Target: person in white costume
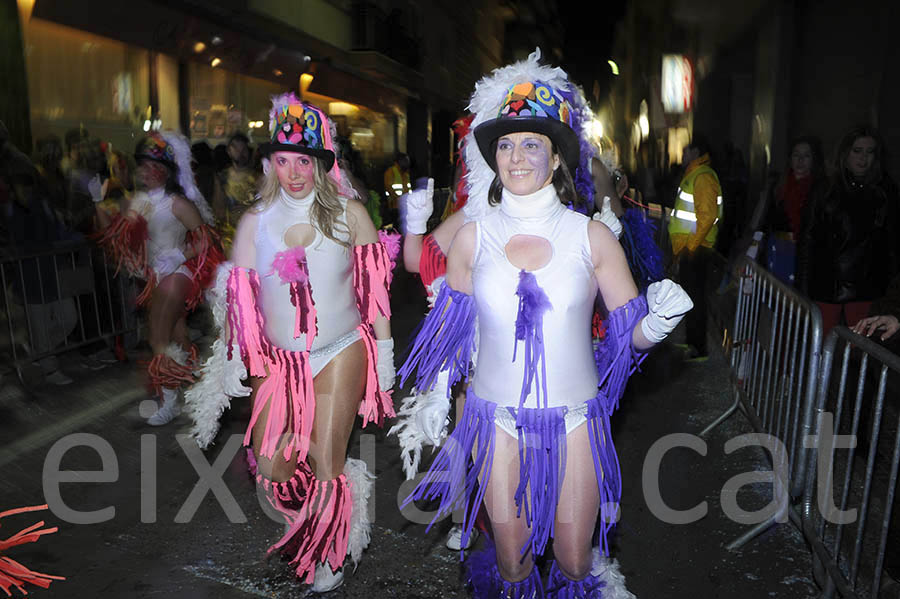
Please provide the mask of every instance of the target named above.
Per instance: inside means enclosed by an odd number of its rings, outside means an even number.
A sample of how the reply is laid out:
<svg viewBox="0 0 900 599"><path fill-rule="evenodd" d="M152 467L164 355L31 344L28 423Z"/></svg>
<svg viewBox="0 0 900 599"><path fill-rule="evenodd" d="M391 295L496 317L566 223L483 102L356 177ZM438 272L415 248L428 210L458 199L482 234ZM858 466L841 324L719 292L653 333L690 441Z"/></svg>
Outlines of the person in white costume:
<svg viewBox="0 0 900 599"><path fill-rule="evenodd" d="M105 229L98 242L131 274L146 281L145 289L138 298L138 305L149 307L149 341L154 355L148 367L151 387L159 394L160 405L148 418L147 423L157 426L168 423L180 413L177 403L180 388L194 382L193 372L197 359L197 350L188 337L186 316L201 302L203 290L211 284L218 264L224 259L217 234L213 228L213 214L196 186L191 168L190 148L186 137L172 131L152 132L138 143L135 153L137 164L135 176L139 191L112 221L100 206L108 185L97 177L88 185L97 209L98 220Z"/></svg>
<svg viewBox="0 0 900 599"><path fill-rule="evenodd" d="M621 479L608 424L629 375L650 348L672 331L692 304L682 289L669 280L651 285L645 296L639 296L621 247L607 226L566 208L581 203L576 191L585 177L591 153L584 127L587 111L582 94L561 69L541 65L537 51L526 60L498 70L478 83L469 108L476 116L467 162L474 182L492 179L486 189L471 185L469 203L481 201L481 216L460 228L449 250L446 279L400 373L406 380L414 371L417 389L432 389L441 373L447 373L443 402L428 401L415 418L429 438L439 438L449 410L449 386L464 378L470 382L463 413L422 482L407 500L440 499L438 518L455 509L464 509L463 546L482 502L486 508L494 549L469 559L469 580L477 597L544 597L544 587L534 564L552 538L554 558L547 587L550 597L599 597L603 586L622 581L613 563L606 561L607 537L621 493ZM593 307L598 294L609 311L606 366L598 373L591 338ZM475 347L474 321L478 320L477 362L471 375L468 366ZM592 548L599 516L598 548Z"/></svg>
<svg viewBox="0 0 900 599"><path fill-rule="evenodd" d="M394 414L391 397L394 376L389 297L391 258L362 204L350 200L351 189L335 160L333 124L321 110L287 93L274 98L270 117L271 141L260 147L266 157L259 202L242 216L235 237L232 260L221 272L217 295L221 303L213 309L227 335L214 344L214 354L203 368L203 380L187 394L188 407L196 423L193 433L202 447L214 439L218 418L231 396L250 396L253 413L245 435L250 469L272 505L284 516L285 534L273 547L289 557L297 576L319 593L341 585L346 555L357 563L370 538L366 504L374 482L363 461L347 458L349 441L357 416L380 425Z"/></svg>

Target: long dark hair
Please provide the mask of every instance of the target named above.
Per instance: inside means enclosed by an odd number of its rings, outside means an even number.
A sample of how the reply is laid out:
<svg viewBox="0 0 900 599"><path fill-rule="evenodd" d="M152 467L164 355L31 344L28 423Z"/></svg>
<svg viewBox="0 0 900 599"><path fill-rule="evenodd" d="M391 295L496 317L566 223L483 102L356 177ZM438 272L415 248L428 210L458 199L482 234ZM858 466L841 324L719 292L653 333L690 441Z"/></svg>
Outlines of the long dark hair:
<svg viewBox="0 0 900 599"><path fill-rule="evenodd" d="M875 157L863 183L878 185L884 177L883 165L885 161L883 140L880 134L874 127L867 125L860 125L852 129L845 134L837 148L835 163L835 179L846 189L851 188L851 177L846 166L846 160L856 140L865 137L871 137L875 142Z"/></svg>
<svg viewBox="0 0 900 599"><path fill-rule="evenodd" d="M576 192L572 176L564 160L560 157L559 165L555 170L551 180L552 184L556 190L560 202L568 206L578 206L582 201ZM488 198L489 203L492 207L501 203L503 187L499 174L495 174L494 178L489 189ZM553 156L559 156L558 150L556 144L551 141ZM491 146L491 152L496 153L496 139Z"/></svg>

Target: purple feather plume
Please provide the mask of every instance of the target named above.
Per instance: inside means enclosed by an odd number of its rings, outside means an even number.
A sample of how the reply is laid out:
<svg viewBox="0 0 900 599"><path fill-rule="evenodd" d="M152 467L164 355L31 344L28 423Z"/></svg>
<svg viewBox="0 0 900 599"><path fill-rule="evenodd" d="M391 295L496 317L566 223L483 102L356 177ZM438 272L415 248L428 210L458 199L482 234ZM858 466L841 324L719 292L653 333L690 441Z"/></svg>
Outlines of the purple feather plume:
<svg viewBox="0 0 900 599"><path fill-rule="evenodd" d="M547 403L546 365L543 338L543 316L552 306L547 295L539 285L533 273L521 269L519 276L519 281L516 291L519 301L515 326L515 343L513 357L515 362L518 349L518 341L524 341L525 365L519 407L522 408L540 368L540 386L536 392L536 405L540 407L540 399L542 391L545 407Z"/></svg>
<svg viewBox="0 0 900 599"><path fill-rule="evenodd" d="M580 153L579 164L573 176L576 191L580 197L584 199L586 205L573 207L582 214L594 207L594 188L590 168L590 162L594 155L594 149L587 136L586 129L589 125L591 112L584 100L584 94L571 82L569 87L560 87L558 91L569 103L573 107L571 127L577 135L579 140Z"/></svg>
<svg viewBox="0 0 900 599"><path fill-rule="evenodd" d="M621 220L624 232L622 243L631 271L639 288L643 291L652 283L664 279L663 257L660 249L654 241L655 225L645 219L642 211L637 208L631 208L626 211Z"/></svg>

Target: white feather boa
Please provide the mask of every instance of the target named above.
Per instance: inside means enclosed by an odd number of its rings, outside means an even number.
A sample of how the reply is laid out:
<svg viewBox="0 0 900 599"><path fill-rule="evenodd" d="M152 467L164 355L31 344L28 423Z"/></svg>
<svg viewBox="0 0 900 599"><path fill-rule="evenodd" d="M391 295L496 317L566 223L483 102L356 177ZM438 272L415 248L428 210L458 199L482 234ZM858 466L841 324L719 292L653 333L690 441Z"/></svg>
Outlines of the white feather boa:
<svg viewBox="0 0 900 599"><path fill-rule="evenodd" d="M475 115L465 142L464 157L468 171L466 179L469 187L469 197L463 209L465 213L467 221L479 220L496 208L488 204L488 192L495 174L482 156L474 135L475 128L482 123L497 118L499 111L509 89L514 84L526 81L541 81L555 87L571 87L567 74L560 67L552 67L540 64L541 52L537 47L526 59L495 70L481 79L476 85L467 109Z"/></svg>
<svg viewBox="0 0 900 599"><path fill-rule="evenodd" d="M226 262L219 265L217 273L216 284L208 290L206 296L213 313L215 324L219 334L212 346L212 354L201 367L199 381L185 392L185 409L193 421L190 434L202 449L209 447L213 442L219 429L219 420L225 409L229 407L231 398L225 389L231 390L234 396L249 396L250 389L242 385L241 380L246 377L246 370L240 362L239 356L229 364L227 358L227 345L225 339L226 297L227 282L233 263Z"/></svg>
<svg viewBox="0 0 900 599"><path fill-rule="evenodd" d="M374 487L375 476L368 472L365 461L347 457L344 468L344 473L350 484L352 500L351 518L347 552L356 567L359 563L363 552L369 545L371 537L371 522L369 518L368 504Z"/></svg>
<svg viewBox="0 0 900 599"><path fill-rule="evenodd" d="M413 394L401 400L401 405L397 413L397 423L389 430L388 435L396 435L400 445L401 457L406 480L412 480L418 473L423 447L431 444L417 423L417 415L421 406L428 401L442 398L449 402L446 396L447 381L448 373L445 371L438 374L438 380L433 389L427 392L420 393L413 389ZM447 437L447 430L446 425L441 436L441 443Z"/></svg>
<svg viewBox="0 0 900 599"><path fill-rule="evenodd" d="M173 149L177 170L177 180L184 192L186 198L196 206L204 222L208 225L213 225L215 220L212 212L208 204L197 187L191 165L192 156L189 141L182 134L169 130L159 131L161 136Z"/></svg>
<svg viewBox="0 0 900 599"><path fill-rule="evenodd" d="M593 554L591 574L598 577L601 581L605 582L602 592L603 599L636 599L636 596L627 589L625 585L625 576L620 572L618 561L604 556L598 547L593 549Z"/></svg>

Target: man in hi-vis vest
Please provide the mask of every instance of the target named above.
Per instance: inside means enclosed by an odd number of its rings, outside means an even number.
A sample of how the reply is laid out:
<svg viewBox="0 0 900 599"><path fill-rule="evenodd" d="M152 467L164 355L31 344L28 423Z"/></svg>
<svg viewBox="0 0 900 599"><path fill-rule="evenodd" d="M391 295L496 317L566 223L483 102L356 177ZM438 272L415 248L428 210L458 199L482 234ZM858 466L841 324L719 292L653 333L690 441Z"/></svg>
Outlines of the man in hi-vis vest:
<svg viewBox="0 0 900 599"><path fill-rule="evenodd" d="M679 281L694 302L694 309L685 317L689 360L703 360L707 358L706 329L707 310L706 291L707 272L723 213L721 185L715 172L710 166L710 149L706 140L696 135L693 140L683 151L683 162L686 166L685 173L680 184L668 228L675 260L679 267Z"/></svg>

